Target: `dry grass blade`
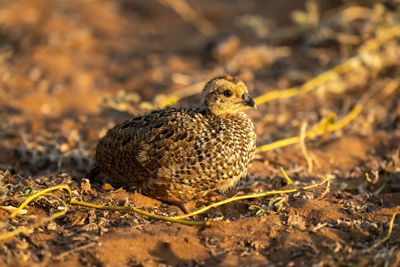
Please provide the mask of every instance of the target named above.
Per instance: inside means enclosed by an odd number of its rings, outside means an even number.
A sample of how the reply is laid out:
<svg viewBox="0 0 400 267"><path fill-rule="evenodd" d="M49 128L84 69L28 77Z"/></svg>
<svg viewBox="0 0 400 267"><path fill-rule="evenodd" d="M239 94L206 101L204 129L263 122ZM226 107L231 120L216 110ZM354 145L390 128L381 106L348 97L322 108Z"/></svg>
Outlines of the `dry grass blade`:
<svg viewBox="0 0 400 267"><path fill-rule="evenodd" d="M284 176L284 177L288 183L289 184L293 185L294 184L290 177L288 176L283 167L280 168L280 169L282 173Z"/></svg>
<svg viewBox="0 0 400 267"><path fill-rule="evenodd" d="M63 206L64 210L45 218L34 224L27 227L22 226L13 231L0 235L0 241L17 235L21 233L26 233L35 228L42 226L46 223L66 214L69 209L68 205L64 200L57 196L48 192L61 189L64 189L68 191L70 200L69 204L84 206L98 209L109 210L115 210L131 212L135 212L139 214L147 216L151 218L177 223L193 226L212 226L217 224L229 222L229 221L218 222L202 221L194 221L182 220L185 218L193 216L204 212L212 208L231 202L243 199L248 199L262 197L275 194L284 194L317 187L327 182L330 179L327 179L318 184L312 185L297 189L282 190L265 192L258 194L239 196L233 197L210 205L189 214L181 216L169 217L157 215L134 207L116 206L105 206L76 200L71 198L72 192L70 188L66 185L63 185L49 188L34 194L26 199L8 218L13 218L27 205L39 196L44 196L56 198Z"/></svg>
<svg viewBox="0 0 400 267"><path fill-rule="evenodd" d="M72 193L72 192L70 188L68 186L64 185L60 185L60 186L51 187L36 193L30 196L8 217L12 218L16 216L23 208L36 198L40 196L50 196L54 197L58 200L63 202L64 205L66 203L63 201L58 197L54 195L49 195L48 191L49 192L61 189L64 189L68 191L69 192L69 196L71 199Z"/></svg>
<svg viewBox="0 0 400 267"><path fill-rule="evenodd" d="M395 218L400 209L400 206L398 206L395 210L393 214L389 224L389 228L387 236L381 240L377 242L372 246L371 245L370 249L376 248L385 242L390 238L392 231Z"/></svg>
<svg viewBox="0 0 400 267"><path fill-rule="evenodd" d="M284 194L296 192L312 188L318 187L326 183L331 178L326 179L320 183L300 188L296 189L281 190L273 191L269 191L261 193L240 196L236 196L217 202L207 206L203 208L193 212L185 215L172 217L172 218L177 219L181 219L197 215L206 211L212 208L216 207L232 202L239 200L245 199L249 199L263 197L271 195L280 194Z"/></svg>
<svg viewBox="0 0 400 267"><path fill-rule="evenodd" d="M0 209L4 210L10 213L13 213L17 208L13 206L0 206ZM23 210L19 210L19 214L22 215L26 214L27 212L27 210L25 209L21 209Z"/></svg>
<svg viewBox="0 0 400 267"><path fill-rule="evenodd" d="M356 59L352 58L337 66L321 74L300 86L284 90L277 90L271 91L254 99L255 103L258 105L272 100L284 98L289 98L300 94L305 93L317 88L319 86L340 74L345 73L353 69L353 66L356 60Z"/></svg>
<svg viewBox="0 0 400 267"><path fill-rule="evenodd" d="M308 167L308 173L311 174L312 172L313 165L313 161L312 159L307 152L306 146L305 143L306 132L307 124L308 123L304 122L301 127L300 136L300 144L302 153L306 160Z"/></svg>
<svg viewBox="0 0 400 267"><path fill-rule="evenodd" d="M324 191L318 198L319 199L320 199L324 198L329 191L330 191L330 187L331 179L333 179L333 176L329 174L328 173L327 179L328 179L326 187Z"/></svg>
<svg viewBox="0 0 400 267"><path fill-rule="evenodd" d="M170 7L186 21L193 24L201 33L209 37L211 37L215 35L217 31L215 26L203 16L189 5L185 0L157 0L161 3Z"/></svg>
<svg viewBox="0 0 400 267"><path fill-rule="evenodd" d="M117 206L109 206L101 205L79 201L72 199L70 203L76 205L84 206L98 209L107 210L114 210L131 212L135 212L139 214L144 215L148 217L160 220L168 221L172 222L177 223L194 226L209 226L214 225L219 223L212 222L194 221L181 220L177 218L173 217L169 217L157 215L143 210L138 208L133 207Z"/></svg>
<svg viewBox="0 0 400 267"><path fill-rule="evenodd" d="M374 175L374 179L372 181L370 178L368 173L365 173L366 179L369 183L376 184L378 182L379 178L379 172L377 171L372 171L373 175Z"/></svg>
<svg viewBox="0 0 400 267"><path fill-rule="evenodd" d="M35 199L41 196L44 196L56 198L64 206L64 210L45 218L34 224L27 227L22 226L13 231L0 235L0 240L6 239L14 236L21 233L25 233L35 228L42 226L46 223L57 218L66 214L69 209L67 203L77 205L106 210L115 210L131 212L135 212L155 219L173 222L187 225L196 226L211 226L222 222L196 221L192 221L182 220L171 217L160 216L134 207L116 206L107 206L90 203L85 202L72 199L72 192L68 185L61 185L59 186L51 187L36 193L30 196L8 217L9 219L14 217L27 205ZM68 191L70 200L66 202L66 201L55 195L48 192L59 190L63 189Z"/></svg>
<svg viewBox="0 0 400 267"><path fill-rule="evenodd" d="M54 256L53 258L57 260L63 260L63 258L73 253L84 250L91 247L95 246L99 243L95 242L94 242L81 246L77 247L72 249L59 254L59 255Z"/></svg>
<svg viewBox="0 0 400 267"><path fill-rule="evenodd" d="M352 70L359 65L360 61L360 54L354 57L347 60L343 63L327 71L322 73L309 81L298 87L294 87L289 89L283 90L277 90L271 91L263 95L259 96L254 99L256 104L258 105L272 100L284 98L288 98L307 92L312 91L331 79L338 76L338 75L346 73ZM366 42L361 46L360 51L372 52L376 51L383 45L388 41L400 35L400 25L396 26L382 29L378 32L377 37L376 37Z"/></svg>
<svg viewBox="0 0 400 267"><path fill-rule="evenodd" d="M362 110L362 106L360 104L356 104L356 105L349 114L348 114L341 120L334 123L329 119L333 116L329 115L323 119L320 123L316 125L304 135L308 138L311 139L324 134L323 133L336 131L342 128L353 120L359 115ZM262 146L257 148L256 152L264 152L278 148L298 143L300 142L300 136L295 136L297 137L293 137L281 140L268 144Z"/></svg>
<svg viewBox="0 0 400 267"><path fill-rule="evenodd" d="M320 223L312 229L312 232L316 232L317 230L321 229L329 224L327 223Z"/></svg>
<svg viewBox="0 0 400 267"><path fill-rule="evenodd" d="M57 189L49 188L33 195L26 200L17 208L15 212L11 214L8 218L12 218L16 216L19 212L24 207L37 197L42 196L52 197L56 199L61 203L64 208L65 209L52 215L42 219L35 223L27 227L23 226L18 227L16 230L2 234L0 234L0 241L17 235L21 233L26 233L51 221L66 214L69 209L67 203L59 197L53 194L47 192L56 190L61 188L66 189L67 186L57 186ZM67 191L71 192L70 190Z"/></svg>

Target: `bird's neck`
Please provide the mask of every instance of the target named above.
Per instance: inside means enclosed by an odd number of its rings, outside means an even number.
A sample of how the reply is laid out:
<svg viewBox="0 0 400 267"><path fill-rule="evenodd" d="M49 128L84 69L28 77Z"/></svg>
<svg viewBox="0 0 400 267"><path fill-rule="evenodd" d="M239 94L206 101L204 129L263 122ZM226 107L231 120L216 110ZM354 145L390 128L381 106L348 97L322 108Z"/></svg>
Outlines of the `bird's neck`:
<svg viewBox="0 0 400 267"><path fill-rule="evenodd" d="M208 116L223 119L227 119L236 118L247 117L247 115L243 112L237 112L233 113L225 112L217 112L208 108L206 108L206 113Z"/></svg>

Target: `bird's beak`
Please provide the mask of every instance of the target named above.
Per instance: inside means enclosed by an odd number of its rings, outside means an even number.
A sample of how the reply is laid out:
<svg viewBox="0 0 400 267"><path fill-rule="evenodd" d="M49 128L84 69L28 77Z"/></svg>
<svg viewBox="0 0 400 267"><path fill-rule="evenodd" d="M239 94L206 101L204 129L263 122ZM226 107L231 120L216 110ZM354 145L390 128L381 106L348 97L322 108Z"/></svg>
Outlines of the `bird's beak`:
<svg viewBox="0 0 400 267"><path fill-rule="evenodd" d="M251 107L257 109L256 105L254 101L250 96L248 93L243 93L242 98L243 99L242 104L247 105L245 106Z"/></svg>

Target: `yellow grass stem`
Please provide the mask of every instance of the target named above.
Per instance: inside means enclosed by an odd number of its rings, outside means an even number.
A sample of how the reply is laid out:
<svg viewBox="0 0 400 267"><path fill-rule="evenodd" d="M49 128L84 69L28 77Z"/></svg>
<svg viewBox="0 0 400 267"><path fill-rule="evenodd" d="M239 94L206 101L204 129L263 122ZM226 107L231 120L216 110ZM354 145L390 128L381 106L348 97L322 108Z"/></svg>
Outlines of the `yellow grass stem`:
<svg viewBox="0 0 400 267"><path fill-rule="evenodd" d="M296 189L281 190L273 191L269 191L256 194L245 195L241 196L236 196L217 202L200 209L191 213L179 216L172 217L172 218L177 219L181 219L190 217L204 212L212 208L216 207L235 201L245 199L250 199L254 198L265 197L270 195L281 194L285 194L295 192L321 186L322 185L326 183L330 178L326 179L320 183Z"/></svg>
<svg viewBox="0 0 400 267"><path fill-rule="evenodd" d="M177 219L173 217L169 217L157 215L143 210L138 208L133 207L117 206L108 206L89 203L72 199L70 203L74 205L78 205L83 206L99 209L106 210L114 210L131 212L135 212L155 219L173 222L187 225L196 226L210 226L217 223L210 222L196 221L190 221Z"/></svg>
<svg viewBox="0 0 400 267"><path fill-rule="evenodd" d="M326 132L331 132L336 131L342 128L356 118L362 110L362 106L360 104L356 104L356 105L350 113L346 115L343 119L339 121L334 123L330 121L330 117L333 115L329 115L323 119L320 123L315 126L305 134L307 139L311 139L324 134ZM297 137L293 137L281 140L268 144L261 146L256 149L257 152L264 152L272 150L277 148L295 144L300 142L300 136L295 136Z"/></svg>
<svg viewBox="0 0 400 267"><path fill-rule="evenodd" d="M326 194L330 191L330 187L331 179L333 179L333 176L330 174L328 174L327 177L327 184L325 189L322 193L318 198L319 199L320 199L324 198Z"/></svg>
<svg viewBox="0 0 400 267"><path fill-rule="evenodd" d="M192 221L182 220L171 217L160 216L134 207L114 206L107 206L90 203L85 202L72 199L72 192L68 185L61 185L45 189L30 196L7 218L9 219L14 218L21 210L31 202L40 196L56 198L63 206L65 209L52 215L44 218L33 224L28 227L23 226L19 227L15 230L4 234L0 234L0 240L6 239L14 236L21 233L26 233L38 227L42 226L48 222L66 214L69 209L68 203L73 205L77 205L106 210L115 210L131 212L135 212L155 219L173 222L187 225L196 226L209 226L216 225L222 222L196 221ZM65 201L59 197L49 192L61 189L67 190L69 195L69 201Z"/></svg>
<svg viewBox="0 0 400 267"><path fill-rule="evenodd" d="M61 186L57 186L45 189L28 197L9 217L10 218L12 218L16 216L19 212L21 210L32 201L36 198L40 196L48 194L48 192L55 191L55 190L64 189L68 191L69 192L69 196L71 199L72 193L72 192L70 188L66 185L59 185ZM60 200L61 199L53 195L51 196L55 197Z"/></svg>
<svg viewBox="0 0 400 267"><path fill-rule="evenodd" d="M36 198L40 196L44 196L56 198L63 206L64 208L65 209L52 215L41 219L37 222L27 227L23 226L18 227L16 230L12 231L2 234L0 234L0 240L3 240L17 235L21 233L27 233L38 227L42 226L48 222L53 220L64 215L68 212L69 209L67 204L64 200L57 196L53 194L47 192L51 191L56 190L58 190L53 188L49 188L47 189L42 191L38 193L33 195L26 200L19 206L17 210L12 213L8 218L12 218L15 217L18 212L30 202ZM64 189L69 186L59 186Z"/></svg>
<svg viewBox="0 0 400 267"><path fill-rule="evenodd" d="M400 206L398 206L395 210L393 214L389 224L389 228L387 236L381 240L377 242L372 246L369 248L371 249L375 248L387 241L390 237L392 232L394 221L397 214L399 212Z"/></svg>
<svg viewBox="0 0 400 267"><path fill-rule="evenodd" d="M301 127L299 141L302 153L306 160L308 167L308 173L311 174L312 172L313 165L313 161L311 157L309 155L306 148L305 141L306 134L307 122L304 122Z"/></svg>
<svg viewBox="0 0 400 267"><path fill-rule="evenodd" d="M257 105L265 103L272 100L284 98L288 98L304 93L308 92L316 88L329 80L333 77L335 77L340 74L347 72L353 69L353 65L356 61L353 57L343 63L317 76L309 81L298 87L295 87L284 90L277 90L271 91L263 95L256 97L254 100Z"/></svg>
<svg viewBox="0 0 400 267"><path fill-rule="evenodd" d="M379 29L377 32L377 36L374 38L365 42L361 48L362 49L364 49L368 51L375 51L389 40L394 38L395 37L400 35L400 25L397 25L392 27Z"/></svg>
<svg viewBox="0 0 400 267"><path fill-rule="evenodd" d="M293 185L294 184L290 177L288 176L283 167L280 168L281 171L288 183L289 184Z"/></svg>
<svg viewBox="0 0 400 267"><path fill-rule="evenodd" d="M171 8L186 21L190 23L196 27L198 31L205 35L205 36L210 37L214 36L217 32L216 27L209 21L200 13L195 9L190 6L185 0L158 0L160 3L170 7Z"/></svg>
<svg viewBox="0 0 400 267"><path fill-rule="evenodd" d="M291 88L284 90L274 90L267 93L263 95L256 97L254 100L257 105L268 102L272 100L284 98L289 98L315 89L319 86L328 81L332 78L349 71L353 69L354 65L359 64L359 56L354 57L349 59L337 66L324 72L300 86ZM400 25L398 25L388 28L380 29L377 33L377 37L374 38L367 41L360 47L360 51L365 51L372 52L377 50L389 40L394 38L400 35Z"/></svg>
<svg viewBox="0 0 400 267"><path fill-rule="evenodd" d="M11 232L0 234L0 241L14 236L21 233L26 233L31 231L35 228L42 226L48 222L66 214L69 209L67 202L55 195L47 192L62 189L68 190L69 196L69 204L83 206L105 210L115 210L131 212L135 212L148 217L156 219L193 226L212 226L217 224L229 222L229 221L220 222L200 221L196 221L182 220L184 219L204 212L212 208L231 202L243 199L248 199L262 197L275 194L282 194L294 192L320 186L328 181L327 179L318 184L312 185L297 189L270 191L256 194L233 197L210 205L189 214L180 216L170 217L157 215L134 207L114 206L109 206L94 204L76 200L71 198L72 191L67 185L55 186L36 193L26 199L8 218L12 218L16 216L20 210L31 202L36 198L40 196L44 196L56 198L63 206L64 210L42 219L28 227L22 226Z"/></svg>

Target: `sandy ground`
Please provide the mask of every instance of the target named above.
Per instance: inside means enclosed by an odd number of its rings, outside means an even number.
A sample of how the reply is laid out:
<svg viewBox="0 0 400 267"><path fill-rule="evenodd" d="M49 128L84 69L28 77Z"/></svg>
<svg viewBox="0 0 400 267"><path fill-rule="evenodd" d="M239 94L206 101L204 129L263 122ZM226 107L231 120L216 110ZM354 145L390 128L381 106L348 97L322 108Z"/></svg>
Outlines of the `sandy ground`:
<svg viewBox="0 0 400 267"><path fill-rule="evenodd" d="M17 0L0 2L0 205L0 218L6 218L10 213L3 207L19 205L31 192L62 184L70 185L76 199L103 205L131 205L166 216L181 214L178 208L137 193L128 186L100 177L92 182L84 178L92 166L95 143L116 123L179 99L184 106L198 102L198 93L207 80L223 73L229 73L245 81L252 96L300 85L349 58L363 55L363 59L374 64L366 68L355 66L355 71L334 78L311 92L284 99L278 99L259 105L258 110L247 112L255 123L258 146L300 134L300 126L305 122L311 127L333 111L339 120L347 115L361 98L367 95L362 112L344 128L306 142L307 151L314 162L310 173L299 144L258 153L248 174L227 196L306 186L331 177L329 192L323 187L287 194L234 202L211 210L198 216L197 220L230 221L213 227L194 227L160 221L132 213L97 210L75 206L64 216L35 229L0 242L0 265L15 266L315 266L396 266L400 263L399 218L395 219L391 238L377 248L369 247L386 236L392 214L400 203L400 173L399 152L400 130L399 54L398 37L385 41L385 46L372 56L359 50L366 41L377 36L380 29L398 24L400 8L395 0L373 5L370 1L320 1L318 10L303 1L186 1L203 19L187 20L162 1L85 1ZM30 224L58 211L59 201L49 198L41 198L27 206L27 214L1 222L1 234ZM288 184L280 170L283 166L295 185ZM206 200L198 200L197 207L211 203Z"/></svg>

